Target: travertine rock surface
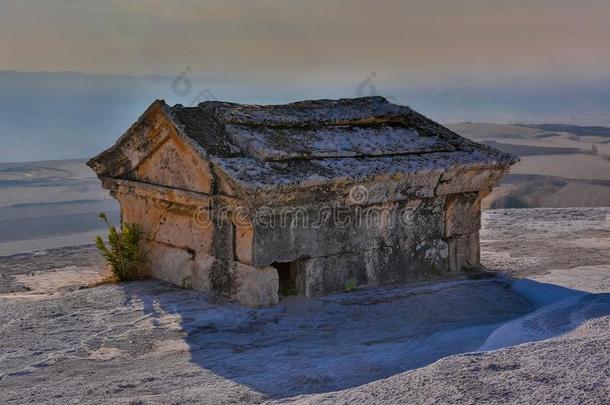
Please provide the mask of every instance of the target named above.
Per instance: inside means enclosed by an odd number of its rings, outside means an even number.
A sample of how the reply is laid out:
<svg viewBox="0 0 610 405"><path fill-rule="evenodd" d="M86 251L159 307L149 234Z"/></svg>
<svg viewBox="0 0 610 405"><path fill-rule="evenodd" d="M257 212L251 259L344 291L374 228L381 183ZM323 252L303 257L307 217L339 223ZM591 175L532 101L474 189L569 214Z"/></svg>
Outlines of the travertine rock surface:
<svg viewBox="0 0 610 405"><path fill-rule="evenodd" d="M605 404L609 396L610 342L610 208L580 209L529 209L484 211L481 236L483 265L506 275L372 288L314 298L284 297L278 306L267 308L246 308L209 294L183 290L155 280L115 283L91 287L102 276L103 260L93 244L0 256L0 389L2 404L236 404L277 403L318 404L461 404L468 403L515 404Z"/></svg>

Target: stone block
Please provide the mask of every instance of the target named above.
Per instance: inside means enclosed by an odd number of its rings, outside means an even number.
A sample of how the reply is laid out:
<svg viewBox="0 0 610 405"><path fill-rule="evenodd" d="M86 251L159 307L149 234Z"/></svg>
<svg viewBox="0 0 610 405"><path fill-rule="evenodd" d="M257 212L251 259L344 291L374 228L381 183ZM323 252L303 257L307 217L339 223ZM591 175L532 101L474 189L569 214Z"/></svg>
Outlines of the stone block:
<svg viewBox="0 0 610 405"><path fill-rule="evenodd" d="M477 168L475 169L467 169L455 170L447 172L442 176L436 190L436 195L441 195L479 191L484 190L491 190L501 178L505 172L504 168L484 169Z"/></svg>
<svg viewBox="0 0 610 405"><path fill-rule="evenodd" d="M241 224L237 224L235 228L235 259L240 262L246 264L251 265L253 261L253 249L254 229L252 225Z"/></svg>
<svg viewBox="0 0 610 405"><path fill-rule="evenodd" d="M347 188L344 190L345 196L344 201L346 205L361 205L380 204L400 201L434 197L436 188L439 182L440 174L428 173L423 174L414 174L398 176L390 176L377 178L374 182L368 182L360 184L346 184Z"/></svg>
<svg viewBox="0 0 610 405"><path fill-rule="evenodd" d="M487 194L476 192L468 193L451 194L446 197L445 206L445 237L472 233L479 231L481 224L481 199Z"/></svg>
<svg viewBox="0 0 610 405"><path fill-rule="evenodd" d="M204 226L196 220L196 207L190 207L154 199L119 193L118 198L121 206L122 218L126 223L137 223L145 238L187 249L191 249L201 253L211 255L214 228L212 224Z"/></svg>
<svg viewBox="0 0 610 405"><path fill-rule="evenodd" d="M448 246L442 239L434 239L392 246L369 250L363 252L367 271L367 277L369 285L378 285L394 283L404 283L431 276L442 274L448 272Z"/></svg>
<svg viewBox="0 0 610 405"><path fill-rule="evenodd" d="M255 307L273 305L279 303L278 289L279 291L279 282L277 270L271 267L257 268L240 263L234 262L232 268L234 284L233 291L230 297L231 298L243 305Z"/></svg>
<svg viewBox="0 0 610 405"><path fill-rule="evenodd" d="M299 270L304 274L301 290L307 296L316 296L343 290L346 281L355 278L358 284L372 286L393 283L403 283L434 275L439 275L448 271L448 246L442 239L435 240L365 250L360 252L346 253L324 257L317 257L303 260L303 264Z"/></svg>
<svg viewBox="0 0 610 405"><path fill-rule="evenodd" d="M255 220L254 228L253 265L260 267L269 265L275 262L290 262L302 257L315 257L330 256L342 253L360 252L364 250L396 245L423 240L443 238L444 225L443 201L439 198L415 200L364 206L346 207L316 206L298 207L284 211L278 210L270 211L264 225Z"/></svg>
<svg viewBox="0 0 610 405"><path fill-rule="evenodd" d="M192 289L200 291L209 292L210 288L209 272L215 258L211 256L181 248L144 239L141 243L146 262L147 275L164 281L182 288Z"/></svg>
<svg viewBox="0 0 610 405"><path fill-rule="evenodd" d="M447 241L449 248L449 266L451 271L460 271L480 267L480 254L479 233L475 231L474 233L450 237Z"/></svg>
<svg viewBox="0 0 610 405"><path fill-rule="evenodd" d="M145 270L147 275L164 281L182 288L217 293L248 306L264 306L273 305L278 302L278 291L279 287L277 270L271 267L257 268L233 261L226 261L207 255L149 240L142 240L142 247L146 260ZM214 272L222 269L222 275L226 283L220 289L218 280L214 280Z"/></svg>
<svg viewBox="0 0 610 405"><path fill-rule="evenodd" d="M331 292L343 290L346 281L352 278L356 278L358 285L367 284L367 280L366 269L362 253L347 253L332 256L312 258L304 261L299 270L304 272L304 294L309 297L318 296Z"/></svg>

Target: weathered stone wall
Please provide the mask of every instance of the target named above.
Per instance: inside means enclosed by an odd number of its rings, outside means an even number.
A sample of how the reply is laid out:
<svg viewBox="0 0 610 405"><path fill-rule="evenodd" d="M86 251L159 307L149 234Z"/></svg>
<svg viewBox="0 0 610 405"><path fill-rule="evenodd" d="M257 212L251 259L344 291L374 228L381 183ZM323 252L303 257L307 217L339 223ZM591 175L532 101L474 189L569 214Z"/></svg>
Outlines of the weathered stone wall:
<svg viewBox="0 0 610 405"><path fill-rule="evenodd" d="M181 286L226 296L247 305L270 305L278 302L279 277L275 265L279 263L292 263L297 274L295 282L298 291L308 296L320 295L343 289L347 279L355 279L359 285L377 285L403 282L479 267L480 202L500 176L502 171L464 171L430 178L433 182L394 183L389 178L374 185L368 184L366 198L361 201L347 189L342 192L338 187L332 192L341 198L334 200L309 200L300 204L276 198L274 206L253 208L243 201L224 194L217 184L228 183L215 178L213 172L207 172L205 162L194 161L190 163L197 171L184 177L184 187L194 188L198 184L204 188L194 192L150 184L141 180L164 182L172 180L155 174L153 169L170 156L188 158L188 151L183 151L169 139L157 152L135 170L139 181L111 180L105 186L111 189L121 204L123 221L139 224L143 233L148 273L153 277ZM210 174L210 179L188 180L199 173ZM216 195L207 194L204 190L217 191Z"/></svg>
<svg viewBox="0 0 610 405"><path fill-rule="evenodd" d="M310 297L343 289L347 279L355 279L359 285L376 285L405 282L479 266L480 201L488 192L459 193L387 203L349 206L323 204L248 211L249 215L238 215L240 206L236 201L228 202L197 194L179 198L160 188L145 192L142 185L130 182L134 188L120 188L114 194L120 202L124 221L139 224L142 231L149 275L182 287L220 294L247 305L270 305L278 302L278 274L273 264L291 262L298 263L296 285L299 291Z"/></svg>
<svg viewBox="0 0 610 405"><path fill-rule="evenodd" d="M138 224L142 232L142 246L146 259L145 273L150 276L179 286L217 294L230 298L248 306L272 305L278 302L278 275L276 269L267 266L255 267L236 261L234 255L234 227L228 217L207 222L202 218L196 219L198 215L202 215L195 200L191 205L161 199L137 194L128 192L119 192L114 195L120 201L123 221Z"/></svg>
<svg viewBox="0 0 610 405"><path fill-rule="evenodd" d="M253 211L253 217L264 220L239 229L236 236L236 244L239 248L238 260L254 266L267 266L275 262L297 262L300 275L297 279L297 289L309 296L322 294L343 289L346 280L354 278L361 285L375 285L409 281L428 276L476 268L480 266L479 238L481 199L485 197L503 174L503 169L484 170L459 170L440 176L421 177L422 181L406 183L387 180L374 184L368 184L365 204L349 204L348 198L338 199L340 220L333 216L336 212L328 202L303 204L288 204L283 208L264 208L265 212ZM346 195L335 189L334 195Z"/></svg>
<svg viewBox="0 0 610 405"><path fill-rule="evenodd" d="M349 252L323 257L317 257L304 260L301 265L304 276L299 287L306 296L316 296L344 289L346 280L355 279L359 285L366 285L370 286L397 283L403 283L431 276L439 276L448 272L448 245L441 239L435 239L430 241L414 242L393 246L388 246L365 250L360 252Z"/></svg>
<svg viewBox="0 0 610 405"><path fill-rule="evenodd" d="M266 266L276 262L299 262L298 269L302 274L297 280L297 288L309 297L343 289L347 279L355 279L361 285L375 285L406 282L426 277L442 275L450 271L458 271L479 267L479 251L478 234L480 226L480 201L488 192L470 192L444 195L436 197L362 206L341 207L341 222L332 217L336 212L328 212L327 221L320 221L321 213L329 207L325 204L313 205L268 211L258 218L265 218L264 225L257 222L241 241L237 236L237 244L253 246L245 256L252 266Z"/></svg>
<svg viewBox="0 0 610 405"><path fill-rule="evenodd" d="M428 198L390 203L350 206L323 203L315 205L289 207L274 209L265 208L254 212L255 222L252 241L252 266L264 266L276 262L289 262L302 257L322 257L344 253L358 252L383 247L443 238L444 225L443 202L441 198Z"/></svg>
<svg viewBox="0 0 610 405"><path fill-rule="evenodd" d="M361 285L377 285L396 282L405 282L429 275L446 273L449 269L448 246L444 239L444 197L436 197L389 203L347 206L343 205L334 206L326 203L255 211L253 215L257 220L251 228L241 227L243 231L237 233L236 244L244 254L238 256L239 260L246 259L252 266L266 266L279 262L299 262L297 282L298 290L309 297L343 289L346 280L354 278Z"/></svg>

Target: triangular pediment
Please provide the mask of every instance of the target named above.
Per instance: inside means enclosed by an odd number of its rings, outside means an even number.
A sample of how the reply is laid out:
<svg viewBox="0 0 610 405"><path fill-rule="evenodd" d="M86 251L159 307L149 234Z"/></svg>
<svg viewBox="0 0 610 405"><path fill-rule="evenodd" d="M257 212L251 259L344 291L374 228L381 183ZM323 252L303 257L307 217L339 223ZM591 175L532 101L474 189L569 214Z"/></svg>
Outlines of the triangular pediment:
<svg viewBox="0 0 610 405"><path fill-rule="evenodd" d="M209 163L196 154L176 136L170 136L131 171L127 174L128 178L141 182L198 192L211 194L212 188L212 175Z"/></svg>

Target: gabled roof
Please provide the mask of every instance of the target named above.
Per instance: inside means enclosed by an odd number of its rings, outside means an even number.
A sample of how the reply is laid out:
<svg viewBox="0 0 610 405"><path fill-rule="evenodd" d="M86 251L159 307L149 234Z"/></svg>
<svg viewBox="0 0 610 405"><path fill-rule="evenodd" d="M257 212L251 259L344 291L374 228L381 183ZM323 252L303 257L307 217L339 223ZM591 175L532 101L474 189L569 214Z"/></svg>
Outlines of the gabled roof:
<svg viewBox="0 0 610 405"><path fill-rule="evenodd" d="M392 104L380 96L351 99L304 101L282 105L245 105L214 101L204 102L195 107L168 106L162 101L155 102L141 118L140 123L154 107L159 107L175 127L179 135L185 138L202 157L212 162L237 183L249 190L265 189L283 185L302 186L313 182L318 184L343 179L359 181L381 175L388 175L441 172L459 168L473 168L506 167L518 161L515 157L485 145L478 144L462 137L407 107ZM99 175L111 175L108 164L114 161L121 165L131 165L113 156L126 148L134 125L113 147L89 162Z"/></svg>

